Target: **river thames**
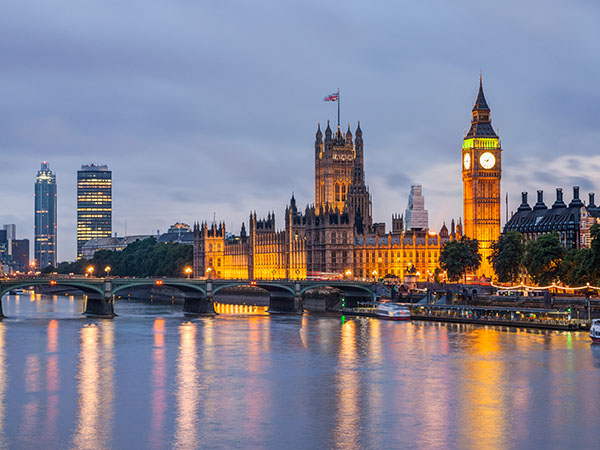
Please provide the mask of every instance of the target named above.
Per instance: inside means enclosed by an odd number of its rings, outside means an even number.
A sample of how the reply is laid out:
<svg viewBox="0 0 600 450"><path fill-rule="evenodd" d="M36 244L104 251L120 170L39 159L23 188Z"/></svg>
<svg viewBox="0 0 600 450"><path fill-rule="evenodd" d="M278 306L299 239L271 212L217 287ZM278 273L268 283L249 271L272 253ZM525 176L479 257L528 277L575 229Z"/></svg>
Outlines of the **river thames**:
<svg viewBox="0 0 600 450"><path fill-rule="evenodd" d="M222 314L214 318L189 319L182 315L182 306L117 300L115 320L82 318L83 301L80 297L20 295L3 297L4 313L9 317L0 322L0 448L299 448L479 448L599 448L600 433L600 346L592 346L586 333L516 330L508 328L419 322L392 322L366 318L345 319L324 315L285 316Z"/></svg>

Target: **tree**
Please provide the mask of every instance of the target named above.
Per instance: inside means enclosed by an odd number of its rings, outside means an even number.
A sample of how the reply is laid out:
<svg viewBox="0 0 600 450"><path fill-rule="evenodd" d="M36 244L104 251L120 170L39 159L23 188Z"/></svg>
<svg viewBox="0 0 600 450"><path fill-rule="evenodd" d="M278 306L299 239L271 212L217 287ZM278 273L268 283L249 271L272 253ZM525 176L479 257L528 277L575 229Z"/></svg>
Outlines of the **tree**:
<svg viewBox="0 0 600 450"><path fill-rule="evenodd" d="M558 233L554 233L541 235L534 241L529 241L525 249L523 264L529 274L537 285L548 285L557 280L560 275L562 261L565 255L565 250L561 244Z"/></svg>
<svg viewBox="0 0 600 450"><path fill-rule="evenodd" d="M481 256L479 252L478 240L464 236L458 241L450 241L444 244L440 253L440 267L447 272L448 277L450 281L459 281L461 277L465 276L468 271L476 271L479 267L481 263Z"/></svg>
<svg viewBox="0 0 600 450"><path fill-rule="evenodd" d="M158 243L154 237L143 240L138 240L130 244L121 251L100 250L95 253L91 260L81 260L71 263L60 263L57 269L58 273L70 273L85 274L88 267L93 266L93 275L104 276L106 267L111 266L110 274L117 276L152 277L157 276L180 277L184 276L184 267L192 265L193 257L193 246L184 244L170 243Z"/></svg>
<svg viewBox="0 0 600 450"><path fill-rule="evenodd" d="M587 248L581 249L571 249L566 251L561 263L560 272L560 280L564 282L566 286L580 286L585 285L585 283L593 281L593 277L590 270L591 250Z"/></svg>
<svg viewBox="0 0 600 450"><path fill-rule="evenodd" d="M522 269L522 261L525 247L523 243L523 235L517 231L509 231L508 233L500 235L499 239L492 245L492 253L488 258L500 282L515 282L518 278Z"/></svg>

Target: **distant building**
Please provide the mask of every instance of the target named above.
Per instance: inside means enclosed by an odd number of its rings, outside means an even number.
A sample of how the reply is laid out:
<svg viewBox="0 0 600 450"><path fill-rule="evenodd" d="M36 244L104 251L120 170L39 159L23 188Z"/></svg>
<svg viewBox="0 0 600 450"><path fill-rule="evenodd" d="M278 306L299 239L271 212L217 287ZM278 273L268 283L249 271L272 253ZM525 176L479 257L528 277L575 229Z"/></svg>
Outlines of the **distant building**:
<svg viewBox="0 0 600 450"><path fill-rule="evenodd" d="M77 171L77 259L81 258L84 244L91 239L97 239L110 238L112 233L112 174L106 165L87 164L81 166L81 170Z"/></svg>
<svg viewBox="0 0 600 450"><path fill-rule="evenodd" d="M8 249L8 254L12 256L12 241L17 238L16 237L16 225L14 224L5 224L3 228L5 229L7 233Z"/></svg>
<svg viewBox="0 0 600 450"><path fill-rule="evenodd" d="M96 239L91 239L84 244L82 248L82 259L91 259L97 251L101 250L120 251L124 249L129 245L139 240L143 240L154 236L148 235L132 235L134 236L118 237L112 237Z"/></svg>
<svg viewBox="0 0 600 450"><path fill-rule="evenodd" d="M413 185L409 194L408 205L405 213L406 231L420 231L428 229L428 212L424 206L424 197L422 194L422 185Z"/></svg>
<svg viewBox="0 0 600 450"><path fill-rule="evenodd" d="M6 261L6 263L9 259L8 243L7 234L7 230L3 229L1 230L0 231L0 261Z"/></svg>
<svg viewBox="0 0 600 450"><path fill-rule="evenodd" d="M185 244L193 245L194 241L194 234L191 228L188 224L182 223L176 223L170 227L167 232L157 237L157 241L165 243L169 242Z"/></svg>
<svg viewBox="0 0 600 450"><path fill-rule="evenodd" d="M12 242L12 259L17 269L22 271L29 267L30 263L30 246L29 239L14 239Z"/></svg>
<svg viewBox="0 0 600 450"><path fill-rule="evenodd" d="M45 161L41 164L41 168L38 172L36 178L34 198L34 256L37 267L42 268L49 266L56 267L57 261L57 187L55 174L49 168L49 164Z"/></svg>
<svg viewBox="0 0 600 450"><path fill-rule="evenodd" d="M544 202L543 191L537 191L537 203L532 207L527 203L528 192L522 192L522 203L506 224L502 232L517 231L523 234L526 240L535 240L541 235L557 232L563 247L577 249L590 246L590 228L595 223L600 223L600 209L594 204L594 193L589 193L589 201L587 207L579 197L579 187L575 186L573 190L573 197L568 206L563 200L563 193L561 188L556 188L556 200L549 209Z"/></svg>
<svg viewBox="0 0 600 450"><path fill-rule="evenodd" d="M92 239L86 242L82 248L82 258L87 259L91 259L97 251L101 250L120 251L124 249L129 245L139 240L144 240L153 237L160 243L178 243L182 244L193 245L194 241L194 234L189 225L182 223L176 223L168 229L168 232L158 235L133 235L121 237L114 236L106 238Z"/></svg>

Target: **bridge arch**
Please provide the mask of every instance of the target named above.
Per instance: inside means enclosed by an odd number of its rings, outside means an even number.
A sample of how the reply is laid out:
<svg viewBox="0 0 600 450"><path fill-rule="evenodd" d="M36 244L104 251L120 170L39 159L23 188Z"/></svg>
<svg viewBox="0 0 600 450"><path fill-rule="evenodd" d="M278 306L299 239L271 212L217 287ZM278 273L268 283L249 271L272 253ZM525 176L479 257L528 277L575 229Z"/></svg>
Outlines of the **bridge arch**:
<svg viewBox="0 0 600 450"><path fill-rule="evenodd" d="M117 293L126 289L149 286L154 287L168 287L177 289L186 294L201 294L202 296L206 296L206 289L203 284L198 284L183 280L179 281L178 280L148 279L134 279L132 280L120 280L116 282L113 282L112 292L113 296ZM156 283L160 280L160 284Z"/></svg>
<svg viewBox="0 0 600 450"><path fill-rule="evenodd" d="M288 294L292 297L295 296L295 289L293 285L289 286L284 284L271 282L251 281L238 281L234 282L227 282L214 286L212 291L213 295L220 291L224 289L231 288L239 286L243 286L258 287L270 293L268 294Z"/></svg>
<svg viewBox="0 0 600 450"><path fill-rule="evenodd" d="M342 283L328 282L322 282L307 284L303 284L300 291L301 296L307 292L307 291L319 288L332 288L341 290L345 294L351 294L364 293L365 296L371 297L373 294L373 289L367 285Z"/></svg>
<svg viewBox="0 0 600 450"><path fill-rule="evenodd" d="M26 288L33 286L63 286L77 289L87 294L95 294L104 295L104 287L102 281L87 282L75 279L70 280L37 279L33 280L11 281L0 283L0 299L6 294L15 289Z"/></svg>

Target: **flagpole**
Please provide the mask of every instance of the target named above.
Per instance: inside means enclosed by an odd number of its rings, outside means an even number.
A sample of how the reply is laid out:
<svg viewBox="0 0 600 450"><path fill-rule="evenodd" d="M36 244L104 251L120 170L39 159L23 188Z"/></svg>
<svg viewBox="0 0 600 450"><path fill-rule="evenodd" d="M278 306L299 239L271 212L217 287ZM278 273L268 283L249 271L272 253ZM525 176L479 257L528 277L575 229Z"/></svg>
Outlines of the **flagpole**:
<svg viewBox="0 0 600 450"><path fill-rule="evenodd" d="M340 90L338 87L338 97L337 101L338 105L338 127L340 127Z"/></svg>

